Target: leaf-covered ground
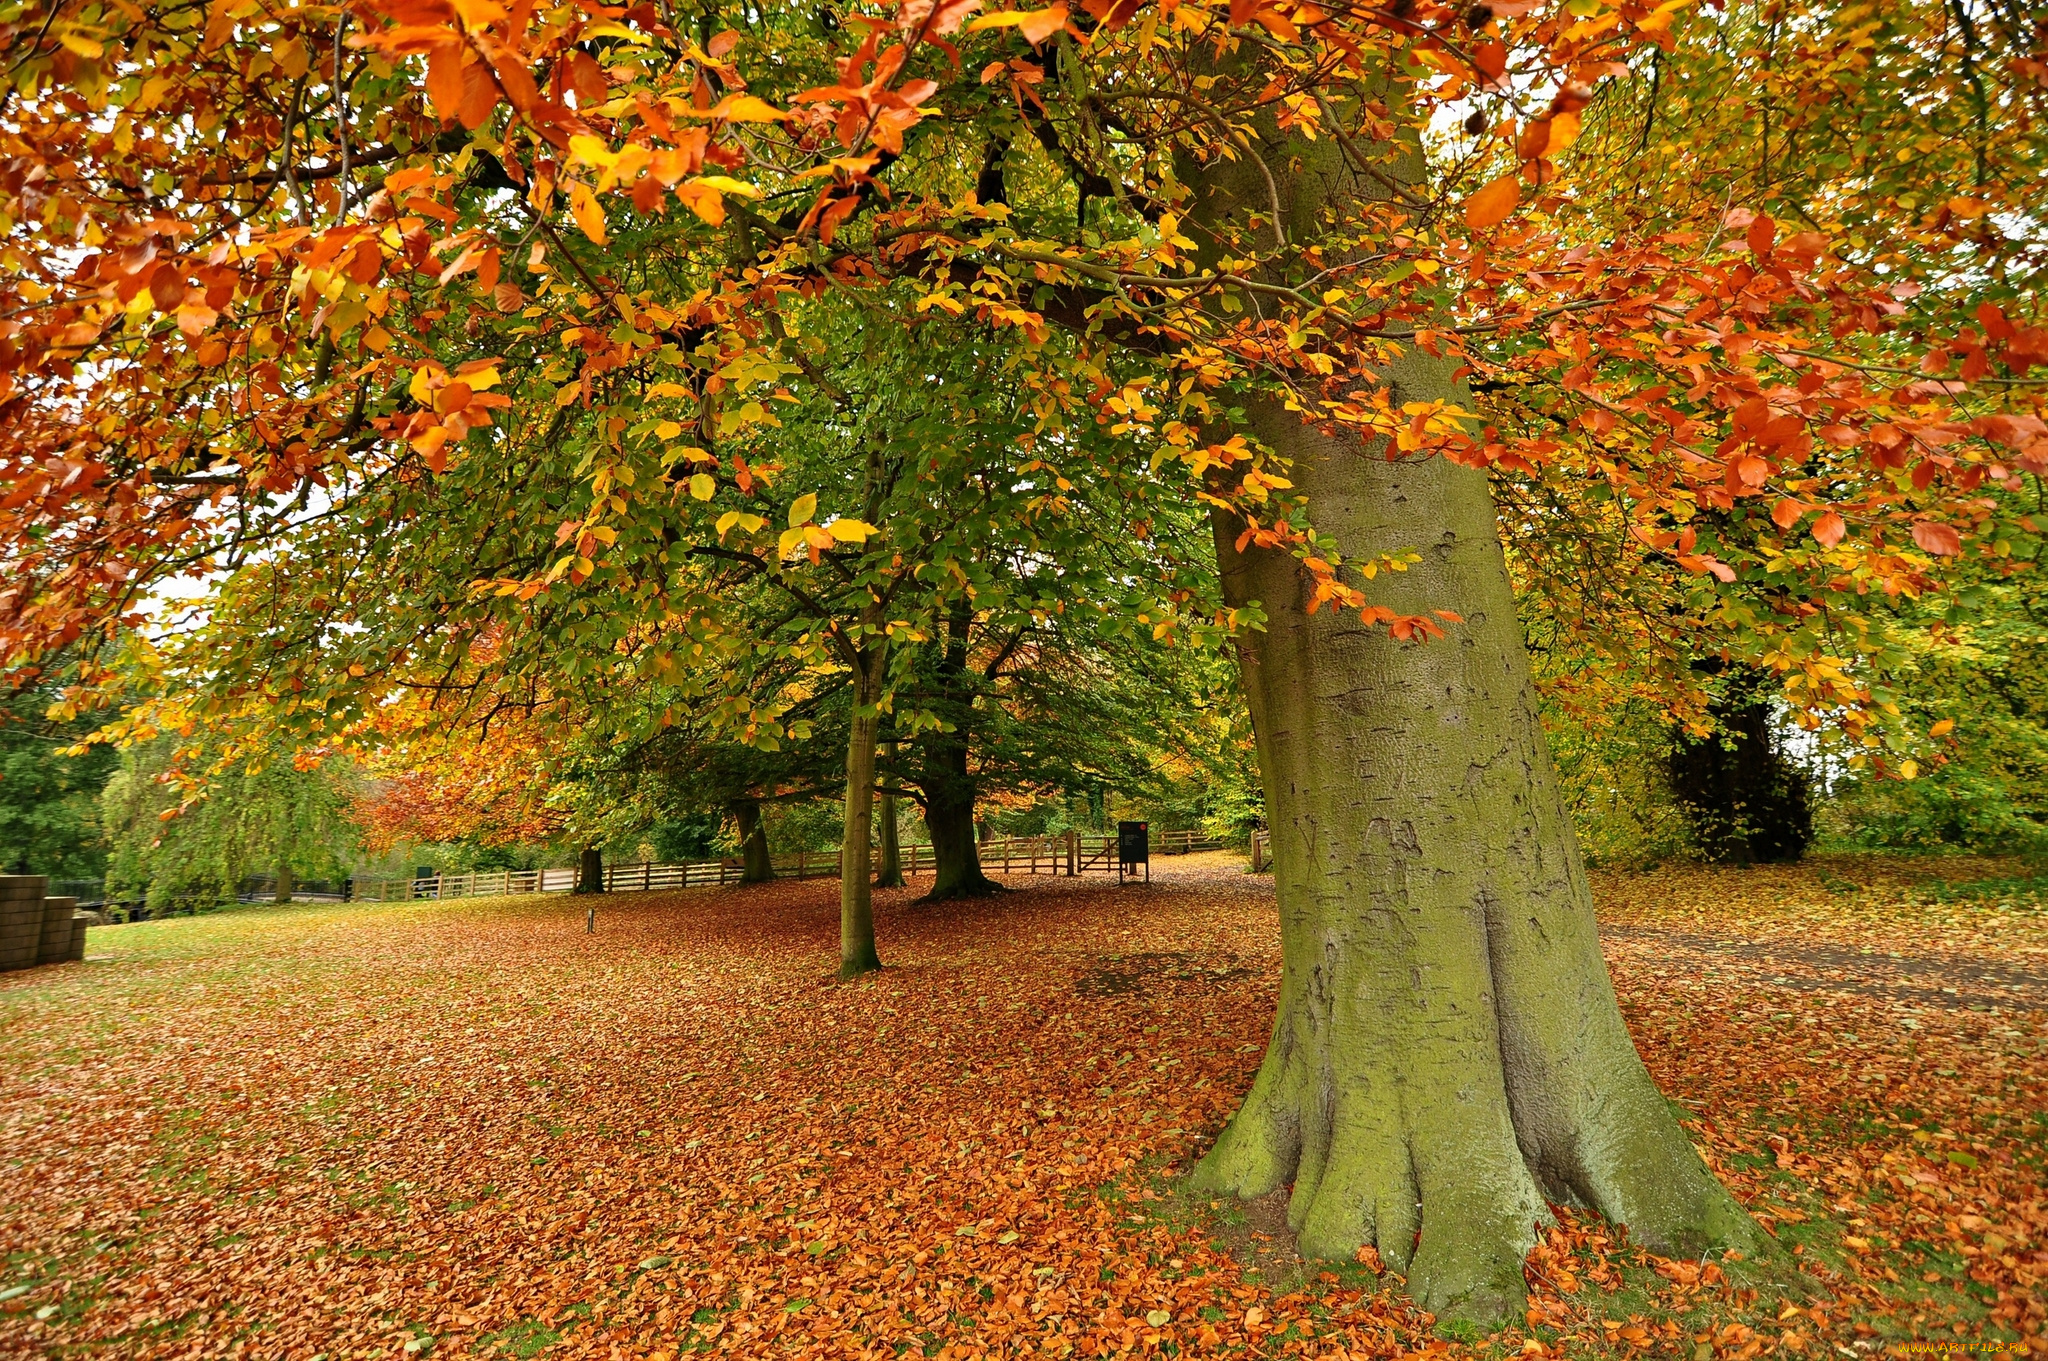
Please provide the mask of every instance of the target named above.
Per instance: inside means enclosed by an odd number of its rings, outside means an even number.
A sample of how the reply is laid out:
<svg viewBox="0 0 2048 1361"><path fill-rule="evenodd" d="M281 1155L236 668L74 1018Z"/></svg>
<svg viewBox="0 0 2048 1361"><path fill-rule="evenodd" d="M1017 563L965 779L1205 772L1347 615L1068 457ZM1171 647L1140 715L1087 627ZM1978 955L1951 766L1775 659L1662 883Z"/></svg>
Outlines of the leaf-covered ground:
<svg viewBox="0 0 2048 1361"><path fill-rule="evenodd" d="M1177 1179L1245 1089L1263 1046L1278 966L1271 884L1221 856L1163 862L1151 888L1039 880L995 902L927 909L881 894L883 975L835 986L836 894L828 882L606 899L587 935L582 904L561 898L248 910L92 931L89 962L0 978L0 1355L679 1357L682 1353L984 1356L1484 1353L1712 1357L1863 1355L1913 1342L1998 1340L2042 1356L2048 1269L2048 926L2036 882L1997 862L1826 861L1808 869L1604 875L1598 885L1617 985L1645 1056L1711 1159L1786 1246L1775 1262L1660 1261L1599 1225L1566 1221L1532 1254L1529 1322L1487 1340L1448 1335L1363 1265L1311 1266L1292 1259L1276 1208L1188 1200Z"/></svg>

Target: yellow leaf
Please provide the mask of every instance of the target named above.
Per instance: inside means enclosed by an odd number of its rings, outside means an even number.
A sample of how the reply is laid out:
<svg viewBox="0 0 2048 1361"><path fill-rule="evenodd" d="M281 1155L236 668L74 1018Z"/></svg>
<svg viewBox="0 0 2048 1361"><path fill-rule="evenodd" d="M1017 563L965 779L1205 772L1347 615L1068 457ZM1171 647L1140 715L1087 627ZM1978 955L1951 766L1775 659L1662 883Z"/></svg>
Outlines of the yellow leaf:
<svg viewBox="0 0 2048 1361"><path fill-rule="evenodd" d="M1495 180L1474 194L1465 204L1464 215L1468 227L1482 229L1498 224L1507 217L1519 201L1519 182L1516 174L1510 173Z"/></svg>
<svg viewBox="0 0 2048 1361"><path fill-rule="evenodd" d="M771 122L784 120L789 116L786 112L778 110L760 98L750 95L728 95L709 111L710 116L740 122Z"/></svg>
<svg viewBox="0 0 2048 1361"><path fill-rule="evenodd" d="M722 193L751 198L760 198L763 192L752 184L725 175L709 175L696 178L690 183L708 187Z"/></svg>
<svg viewBox="0 0 2048 1361"><path fill-rule="evenodd" d="M1693 0L1668 0L1657 6L1654 11L1637 22L1637 27L1640 31L1649 32L1661 31L1669 29L1677 12L1691 4Z"/></svg>
<svg viewBox="0 0 2048 1361"><path fill-rule="evenodd" d="M689 488L692 498L701 501L709 501L716 490L715 480L710 474L700 472L689 478Z"/></svg>
<svg viewBox="0 0 2048 1361"><path fill-rule="evenodd" d="M270 53L284 74L294 79L306 73L310 62L307 51L297 38L293 37L273 44Z"/></svg>
<svg viewBox="0 0 2048 1361"><path fill-rule="evenodd" d="M593 244L602 245L607 241L604 215L591 190L583 184L572 182L570 188L572 214L580 229Z"/></svg>
<svg viewBox="0 0 2048 1361"><path fill-rule="evenodd" d="M817 496L813 493L808 493L794 500L789 510L788 523L791 528L797 528L811 520L816 510Z"/></svg>
<svg viewBox="0 0 2048 1361"><path fill-rule="evenodd" d="M967 25L970 31L1017 26L1030 43L1036 45L1062 28L1067 21L1069 11L1065 5L1056 5L1049 8L1031 11L1004 10L985 15Z"/></svg>
<svg viewBox="0 0 2048 1361"><path fill-rule="evenodd" d="M1916 761L1909 759L1901 763L1900 772L1904 779L1909 780L1916 778L1919 768Z"/></svg>
<svg viewBox="0 0 2048 1361"><path fill-rule="evenodd" d="M506 11L490 0L453 0L453 6L467 29L474 31L486 28L491 24L506 17Z"/></svg>
<svg viewBox="0 0 2048 1361"><path fill-rule="evenodd" d="M615 37L639 45L649 45L653 40L647 35L618 23L606 20L587 25L581 29L580 36L586 39L601 37Z"/></svg>
<svg viewBox="0 0 2048 1361"><path fill-rule="evenodd" d="M785 560L804 552L806 547L804 530L800 527L786 530L780 536L778 547L779 556Z"/></svg>
<svg viewBox="0 0 2048 1361"><path fill-rule="evenodd" d="M97 60L102 56L104 48L102 44L80 33L73 31L63 31L57 37L62 46L76 55L89 60Z"/></svg>
<svg viewBox="0 0 2048 1361"><path fill-rule="evenodd" d="M833 539L842 542L860 543L870 536L878 532L874 527L858 520L846 519L837 519L826 527Z"/></svg>
<svg viewBox="0 0 2048 1361"><path fill-rule="evenodd" d="M578 134L570 138L571 164L601 168L608 168L617 162L618 157L603 139L587 134Z"/></svg>
<svg viewBox="0 0 2048 1361"><path fill-rule="evenodd" d="M1929 735L1935 737L1943 736L1954 729L1956 723L1951 719L1943 719L1934 724L1929 730Z"/></svg>

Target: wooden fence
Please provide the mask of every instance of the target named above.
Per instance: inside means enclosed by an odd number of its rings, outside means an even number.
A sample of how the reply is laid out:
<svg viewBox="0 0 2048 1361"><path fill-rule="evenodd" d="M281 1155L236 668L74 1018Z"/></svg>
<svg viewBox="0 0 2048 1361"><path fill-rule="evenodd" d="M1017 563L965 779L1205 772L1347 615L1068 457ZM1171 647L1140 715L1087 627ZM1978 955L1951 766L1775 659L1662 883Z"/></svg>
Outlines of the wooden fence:
<svg viewBox="0 0 2048 1361"><path fill-rule="evenodd" d="M573 866L521 871L505 870L353 882L353 898L366 901L401 901L569 892L576 886L577 871ZM1011 838L983 842L977 847L982 868L988 874L1072 875L1117 872L1116 839L1112 836L1086 836L1070 833L1063 837ZM745 867L742 859L728 858L703 862L610 864L603 871L606 892L660 891L738 883ZM777 879L835 877L840 874L840 853L799 851L773 855L771 861ZM921 843L901 846L898 859L905 876L929 873L935 868L932 847Z"/></svg>
<svg viewBox="0 0 2048 1361"><path fill-rule="evenodd" d="M1156 854L1169 855L1188 854L1200 851L1212 851L1224 849L1226 843L1221 839L1198 831L1187 830L1183 831L1163 831L1153 834L1154 840L1151 850Z"/></svg>
<svg viewBox="0 0 2048 1361"><path fill-rule="evenodd" d="M567 892L574 888L577 872L574 867L531 870L503 870L379 880L353 880L352 897L357 900L394 901Z"/></svg>

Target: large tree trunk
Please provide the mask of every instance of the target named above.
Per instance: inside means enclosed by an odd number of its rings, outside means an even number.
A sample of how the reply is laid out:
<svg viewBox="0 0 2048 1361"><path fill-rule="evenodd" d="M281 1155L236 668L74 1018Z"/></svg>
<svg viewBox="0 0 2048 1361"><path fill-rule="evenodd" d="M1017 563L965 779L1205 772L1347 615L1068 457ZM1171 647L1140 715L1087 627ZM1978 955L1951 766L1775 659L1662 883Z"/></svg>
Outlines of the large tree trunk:
<svg viewBox="0 0 2048 1361"><path fill-rule="evenodd" d="M1251 1092L1196 1174L1202 1187L1253 1197L1292 1184L1289 1218L1307 1255L1344 1258L1371 1242L1426 1306L1494 1320L1523 1296L1521 1263L1549 1201L1587 1206L1629 1227L1637 1240L1676 1252L1759 1241L1753 1225L1702 1164L1633 1050L1601 956L1588 886L1549 764L1485 476L1438 459L1390 463L1308 430L1277 404L1253 404L1248 415L1260 438L1295 457L1291 478L1308 494L1316 527L1356 557L1414 547L1425 556L1411 571L1374 582L1373 599L1407 613L1447 608L1465 617L1446 640L1408 645L1329 608L1310 616L1302 574L1291 555L1270 550L1233 551L1239 525L1219 515L1216 535L1229 603L1261 602L1268 627L1242 641L1241 662L1264 781L1283 934L1283 978L1273 1040ZM1449 375L1414 364L1399 400L1446 395Z"/></svg>
<svg viewBox="0 0 2048 1361"><path fill-rule="evenodd" d="M975 695L967 674L968 641L974 618L964 603L949 618L947 644L938 667L937 684L945 714L952 719L953 731L930 730L920 741L923 748L921 787L925 795L925 820L930 834L934 861L934 884L921 901L932 902L992 895L1003 891L1003 886L984 875L978 854L974 813L978 787L970 766L970 748L976 716Z"/></svg>
<svg viewBox="0 0 2048 1361"><path fill-rule="evenodd" d="M759 883L771 881L774 877L771 851L757 799L745 799L734 802L730 807L739 836L742 861L741 883Z"/></svg>
<svg viewBox="0 0 2048 1361"><path fill-rule="evenodd" d="M1404 644L1346 611L1308 613L1305 575L1287 552L1234 549L1241 525L1220 512L1215 527L1227 601L1263 605L1267 627L1242 639L1240 657L1265 788L1283 940L1283 975L1272 1041L1250 1093L1194 1175L1198 1187L1254 1198L1291 1185L1289 1220L1306 1255L1343 1258L1372 1243L1427 1308L1492 1322L1523 1298L1522 1262L1550 1201L1592 1207L1648 1243L1674 1252L1762 1241L1757 1229L1703 1165L1632 1048L1600 951L1588 885L1552 774L1485 475L1436 458L1393 462L1307 427L1278 400L1245 402L1248 432L1288 459L1318 532L1353 562L1411 549L1424 558L1409 571L1366 582L1372 600L1408 614L1447 609L1465 617L1443 641ZM1333 139L1283 138L1268 121L1254 154L1182 172L1196 193L1196 235L1264 210L1277 186L1293 240L1313 239L1316 215L1346 195L1365 193ZM1412 351L1389 372L1393 401L1469 400L1446 364Z"/></svg>
<svg viewBox="0 0 2048 1361"><path fill-rule="evenodd" d="M880 694L884 658L880 647L861 654L855 672L846 773L841 864L841 979L850 979L881 967L875 944L870 882L872 819L879 714L876 704Z"/></svg>
<svg viewBox="0 0 2048 1361"><path fill-rule="evenodd" d="M947 777L927 785L925 820L930 834L934 864L934 884L921 901L933 902L993 895L1004 891L1001 884L987 877L982 870L976 840L973 780L963 772L957 777Z"/></svg>
<svg viewBox="0 0 2048 1361"><path fill-rule="evenodd" d="M580 852L577 882L574 890L575 894L592 894L605 892L601 849L596 847L586 847Z"/></svg>
<svg viewBox="0 0 2048 1361"><path fill-rule="evenodd" d="M277 868L273 902L277 904L289 904L293 899L295 885L293 872L290 864L281 862Z"/></svg>
<svg viewBox="0 0 2048 1361"><path fill-rule="evenodd" d="M897 742L888 742L889 758L880 810L879 847L880 861L874 882L876 888L900 888L906 884L901 867L896 764Z"/></svg>

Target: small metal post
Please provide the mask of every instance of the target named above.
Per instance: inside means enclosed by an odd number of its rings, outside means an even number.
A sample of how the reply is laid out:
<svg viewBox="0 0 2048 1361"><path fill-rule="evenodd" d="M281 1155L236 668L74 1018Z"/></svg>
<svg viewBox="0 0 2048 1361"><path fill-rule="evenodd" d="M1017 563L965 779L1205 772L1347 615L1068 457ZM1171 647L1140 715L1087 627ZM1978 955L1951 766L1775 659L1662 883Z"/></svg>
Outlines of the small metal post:
<svg viewBox="0 0 2048 1361"><path fill-rule="evenodd" d="M594 934L595 908L593 904L588 910L586 925L586 931L590 934Z"/></svg>

